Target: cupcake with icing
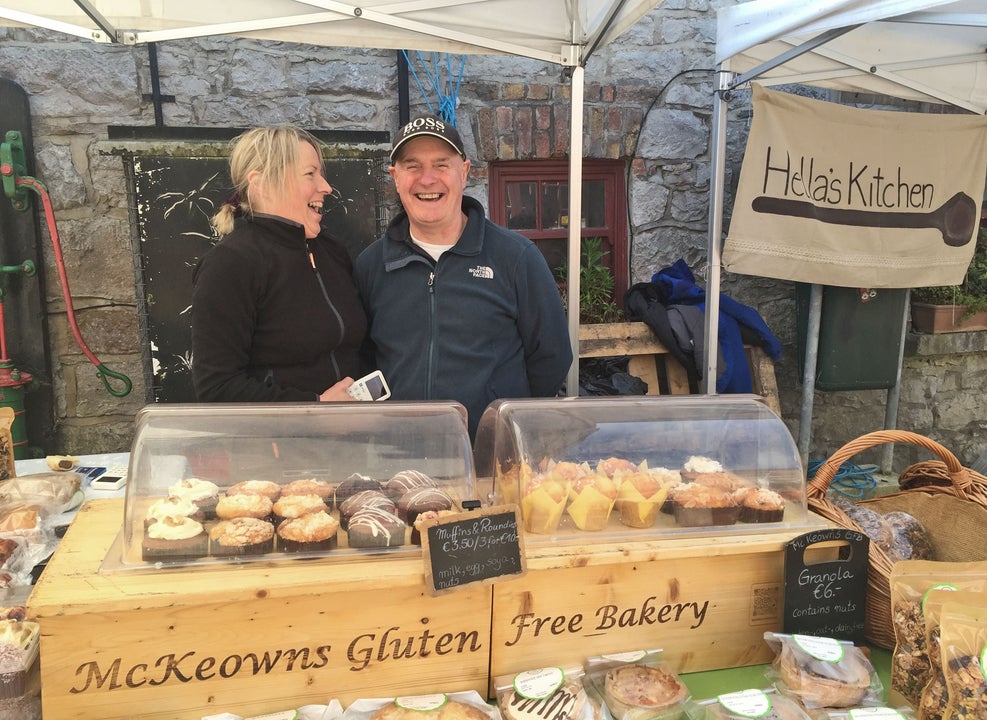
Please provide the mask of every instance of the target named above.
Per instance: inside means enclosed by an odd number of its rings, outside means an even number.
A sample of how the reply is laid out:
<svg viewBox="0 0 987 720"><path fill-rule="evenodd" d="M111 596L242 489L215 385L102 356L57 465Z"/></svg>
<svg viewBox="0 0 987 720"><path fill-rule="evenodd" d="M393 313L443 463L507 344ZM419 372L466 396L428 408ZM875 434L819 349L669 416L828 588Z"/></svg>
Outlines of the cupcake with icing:
<svg viewBox="0 0 987 720"><path fill-rule="evenodd" d="M193 502L204 514L206 520L215 518L215 508L218 501L219 493L218 486L213 482L196 478L186 478L175 483L168 488L168 495L185 498Z"/></svg>
<svg viewBox="0 0 987 720"><path fill-rule="evenodd" d="M145 527L161 519L168 517L188 517L199 522L204 521L204 513L193 501L184 497L171 495L164 498L160 498L151 503L145 513Z"/></svg>
<svg viewBox="0 0 987 720"><path fill-rule="evenodd" d="M208 536L204 530L202 524L186 516L167 515L154 520L145 530L142 546L142 560L149 562L156 562L193 559L205 556L208 552Z"/></svg>

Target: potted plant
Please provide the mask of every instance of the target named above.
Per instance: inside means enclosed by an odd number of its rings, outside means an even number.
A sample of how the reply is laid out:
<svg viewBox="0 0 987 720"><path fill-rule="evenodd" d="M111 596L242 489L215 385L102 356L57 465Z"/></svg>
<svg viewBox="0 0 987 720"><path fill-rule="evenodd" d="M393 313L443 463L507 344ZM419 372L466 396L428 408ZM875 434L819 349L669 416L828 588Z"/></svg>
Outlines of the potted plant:
<svg viewBox="0 0 987 720"><path fill-rule="evenodd" d="M921 332L940 333L987 330L987 226L980 226L975 252L963 282L959 285L915 288L911 292L911 315L914 329Z"/></svg>
<svg viewBox="0 0 987 720"><path fill-rule="evenodd" d="M579 314L580 324L589 324L618 322L623 320L623 313L613 297L615 281L611 272L603 263L603 259L608 253L602 247L602 239L598 237L582 238L579 295ZM567 299L564 283L559 283L564 303ZM565 278L566 271L564 266L557 269L558 274Z"/></svg>

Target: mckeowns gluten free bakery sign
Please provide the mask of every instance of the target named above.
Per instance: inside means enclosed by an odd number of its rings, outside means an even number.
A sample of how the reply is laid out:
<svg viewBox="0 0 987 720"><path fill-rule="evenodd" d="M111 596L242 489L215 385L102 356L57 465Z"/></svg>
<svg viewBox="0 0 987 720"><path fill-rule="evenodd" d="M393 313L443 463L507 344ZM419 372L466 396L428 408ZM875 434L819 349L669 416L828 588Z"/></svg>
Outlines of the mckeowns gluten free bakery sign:
<svg viewBox="0 0 987 720"><path fill-rule="evenodd" d="M754 114L722 263L731 272L827 285L872 288L900 288L961 283L974 251L987 171L987 117L861 109L796 96L753 85Z"/></svg>

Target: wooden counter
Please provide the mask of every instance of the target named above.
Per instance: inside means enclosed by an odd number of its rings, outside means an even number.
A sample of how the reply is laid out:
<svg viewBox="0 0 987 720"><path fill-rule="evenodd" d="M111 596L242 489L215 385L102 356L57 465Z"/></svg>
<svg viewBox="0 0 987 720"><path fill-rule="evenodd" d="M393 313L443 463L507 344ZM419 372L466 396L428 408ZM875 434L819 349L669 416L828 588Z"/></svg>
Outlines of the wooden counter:
<svg viewBox="0 0 987 720"><path fill-rule="evenodd" d="M46 720L190 719L224 711L254 715L336 698L346 705L358 698L475 690L486 696L495 677L545 665L578 664L593 654L662 647L674 670L688 672L766 663L771 657L762 633L781 629L784 545L799 532L559 546L526 544L527 575L489 585L470 586L438 597L428 594L421 557L369 557L365 560L297 559L154 571L100 573L100 568L123 523L123 500L97 500L84 504L29 598L27 611L41 623L42 698Z"/></svg>

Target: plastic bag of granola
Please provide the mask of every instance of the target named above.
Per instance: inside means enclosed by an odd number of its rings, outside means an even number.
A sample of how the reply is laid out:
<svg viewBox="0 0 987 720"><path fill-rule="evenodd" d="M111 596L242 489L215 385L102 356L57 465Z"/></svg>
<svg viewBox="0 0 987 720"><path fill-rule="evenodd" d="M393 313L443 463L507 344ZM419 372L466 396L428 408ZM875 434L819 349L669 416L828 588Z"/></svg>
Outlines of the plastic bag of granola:
<svg viewBox="0 0 987 720"><path fill-rule="evenodd" d="M947 602L987 607L987 593L954 590L946 588L930 590L925 596L923 606L926 628L926 647L930 664L929 679L922 692L918 706L919 720L941 720L948 698L941 659L940 644L940 623L942 607Z"/></svg>
<svg viewBox="0 0 987 720"><path fill-rule="evenodd" d="M948 602L943 605L940 617L940 645L944 675L947 688L948 699L942 720L970 720L987 718L987 636L987 608L970 606Z"/></svg>
<svg viewBox="0 0 987 720"><path fill-rule="evenodd" d="M890 595L893 625L895 630L895 646L891 658L891 689L915 708L919 705L922 691L930 678L930 663L926 646L926 634L923 601L928 591L945 587L956 590L987 591L987 562L945 562L914 560L897 562L892 568L890 579Z"/></svg>

